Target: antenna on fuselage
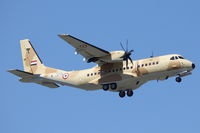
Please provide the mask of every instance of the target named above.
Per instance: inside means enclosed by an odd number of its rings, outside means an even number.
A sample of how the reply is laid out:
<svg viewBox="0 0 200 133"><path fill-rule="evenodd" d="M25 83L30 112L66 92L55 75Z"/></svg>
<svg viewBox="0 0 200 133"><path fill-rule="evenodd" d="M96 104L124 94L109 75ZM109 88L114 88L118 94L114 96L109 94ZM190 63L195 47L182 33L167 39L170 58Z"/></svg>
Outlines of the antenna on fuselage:
<svg viewBox="0 0 200 133"><path fill-rule="evenodd" d="M153 58L154 56L154 52L152 51L150 58Z"/></svg>

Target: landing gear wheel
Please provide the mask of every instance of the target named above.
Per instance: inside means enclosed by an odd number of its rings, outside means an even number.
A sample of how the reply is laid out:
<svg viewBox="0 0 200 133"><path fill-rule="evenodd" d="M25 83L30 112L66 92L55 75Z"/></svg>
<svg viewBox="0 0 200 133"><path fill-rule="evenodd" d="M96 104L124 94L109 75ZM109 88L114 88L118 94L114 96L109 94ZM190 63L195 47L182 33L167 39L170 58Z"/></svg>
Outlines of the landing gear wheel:
<svg viewBox="0 0 200 133"><path fill-rule="evenodd" d="M117 84L116 83L112 83L111 82L110 87L112 90L116 90L117 88Z"/></svg>
<svg viewBox="0 0 200 133"><path fill-rule="evenodd" d="M181 82L182 81L181 77L176 77L176 82Z"/></svg>
<svg viewBox="0 0 200 133"><path fill-rule="evenodd" d="M121 91L120 90L119 95L121 98L125 97L125 91Z"/></svg>
<svg viewBox="0 0 200 133"><path fill-rule="evenodd" d="M109 88L109 84L103 84L103 87L102 87L104 91L107 91Z"/></svg>
<svg viewBox="0 0 200 133"><path fill-rule="evenodd" d="M133 97L133 91L131 90L127 90L127 96L131 97L132 95Z"/></svg>

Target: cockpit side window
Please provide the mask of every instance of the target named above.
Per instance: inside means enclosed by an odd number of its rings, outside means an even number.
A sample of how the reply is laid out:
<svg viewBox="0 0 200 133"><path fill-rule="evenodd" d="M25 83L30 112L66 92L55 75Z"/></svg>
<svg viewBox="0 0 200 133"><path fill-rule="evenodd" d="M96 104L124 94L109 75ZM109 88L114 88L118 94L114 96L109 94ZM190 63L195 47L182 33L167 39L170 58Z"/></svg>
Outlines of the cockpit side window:
<svg viewBox="0 0 200 133"><path fill-rule="evenodd" d="M175 60L174 56L169 59L171 60Z"/></svg>
<svg viewBox="0 0 200 133"><path fill-rule="evenodd" d="M182 56L178 56L180 60L181 59L184 59Z"/></svg>
<svg viewBox="0 0 200 133"><path fill-rule="evenodd" d="M178 58L176 55L175 57L176 61Z"/></svg>

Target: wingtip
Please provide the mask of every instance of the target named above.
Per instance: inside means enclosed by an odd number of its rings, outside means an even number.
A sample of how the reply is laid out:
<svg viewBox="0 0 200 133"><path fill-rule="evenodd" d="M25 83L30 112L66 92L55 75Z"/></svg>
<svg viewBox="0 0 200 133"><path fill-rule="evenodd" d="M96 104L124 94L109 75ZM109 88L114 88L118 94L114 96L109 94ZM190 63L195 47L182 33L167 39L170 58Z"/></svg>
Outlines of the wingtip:
<svg viewBox="0 0 200 133"><path fill-rule="evenodd" d="M11 72L13 70L7 70L7 72Z"/></svg>
<svg viewBox="0 0 200 133"><path fill-rule="evenodd" d="M58 34L59 37L65 36L69 36L69 34Z"/></svg>
<svg viewBox="0 0 200 133"><path fill-rule="evenodd" d="M9 69L11 70L7 70L7 72L12 73L17 70L15 69Z"/></svg>
<svg viewBox="0 0 200 133"><path fill-rule="evenodd" d="M11 69L7 70L7 72L11 72L19 70L17 69Z"/></svg>

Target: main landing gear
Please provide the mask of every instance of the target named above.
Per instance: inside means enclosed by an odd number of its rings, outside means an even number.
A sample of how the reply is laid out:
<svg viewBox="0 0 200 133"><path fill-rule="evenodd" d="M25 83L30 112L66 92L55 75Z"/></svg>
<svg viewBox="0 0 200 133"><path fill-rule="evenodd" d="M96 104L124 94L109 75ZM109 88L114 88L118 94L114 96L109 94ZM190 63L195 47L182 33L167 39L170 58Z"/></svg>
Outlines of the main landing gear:
<svg viewBox="0 0 200 133"><path fill-rule="evenodd" d="M176 79L176 82L180 83L182 81L181 77L176 77L175 81Z"/></svg>
<svg viewBox="0 0 200 133"><path fill-rule="evenodd" d="M125 97L126 93L127 95L128 96L130 97L133 96L133 91L131 90L127 90L126 92L121 90L120 92L119 90L119 95L121 98Z"/></svg>
<svg viewBox="0 0 200 133"><path fill-rule="evenodd" d="M104 91L108 91L109 89L114 90L118 89L117 88L117 84L115 83L111 83L109 84L102 84L102 88ZM127 95L129 97L133 96L133 91L130 89L129 89L125 91L124 90L120 90L119 92L119 96L122 98L126 96Z"/></svg>
<svg viewBox="0 0 200 133"><path fill-rule="evenodd" d="M106 91L110 89L115 90L117 89L117 84L115 83L112 83L108 84L103 84L102 87L104 91Z"/></svg>

